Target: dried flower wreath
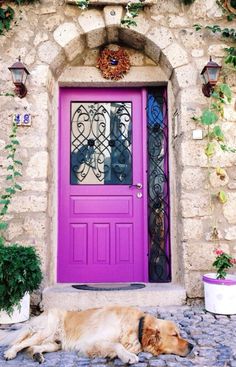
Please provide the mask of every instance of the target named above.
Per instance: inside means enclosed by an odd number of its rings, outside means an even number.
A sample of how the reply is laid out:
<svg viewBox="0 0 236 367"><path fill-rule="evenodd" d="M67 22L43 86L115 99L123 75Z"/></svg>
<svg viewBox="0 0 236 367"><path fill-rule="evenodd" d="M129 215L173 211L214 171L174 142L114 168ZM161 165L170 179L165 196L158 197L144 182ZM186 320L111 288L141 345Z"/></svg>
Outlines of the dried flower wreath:
<svg viewBox="0 0 236 367"><path fill-rule="evenodd" d="M126 50L120 48L116 50L105 48L101 53L99 58L98 61L97 66L101 71L104 78L107 79L118 80L122 78L127 71L129 71L131 65L130 64L129 56Z"/></svg>

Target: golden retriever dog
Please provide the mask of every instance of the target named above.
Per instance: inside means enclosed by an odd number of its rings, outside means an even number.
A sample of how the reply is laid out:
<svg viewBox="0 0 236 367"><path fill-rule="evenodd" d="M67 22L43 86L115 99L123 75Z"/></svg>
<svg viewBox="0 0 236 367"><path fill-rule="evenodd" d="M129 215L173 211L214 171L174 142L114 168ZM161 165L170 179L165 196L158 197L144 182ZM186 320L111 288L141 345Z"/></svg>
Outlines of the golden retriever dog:
<svg viewBox="0 0 236 367"><path fill-rule="evenodd" d="M81 356L96 357L107 357L112 358L119 357L122 362L131 364L139 362L137 354L142 351L149 352L156 356L163 353L174 354L181 356L185 356L193 350L193 345L187 341L181 338L177 327L173 322L156 318L133 307L112 306L113 307L96 308L83 311L65 311L54 309L43 313L39 316L32 319L29 323L19 330L13 331L1 336L0 345L7 345L11 347L5 351L4 356L6 360L14 359L19 351L26 348L33 358L40 363L44 362L43 352L54 352L61 349L67 351L77 351Z"/></svg>

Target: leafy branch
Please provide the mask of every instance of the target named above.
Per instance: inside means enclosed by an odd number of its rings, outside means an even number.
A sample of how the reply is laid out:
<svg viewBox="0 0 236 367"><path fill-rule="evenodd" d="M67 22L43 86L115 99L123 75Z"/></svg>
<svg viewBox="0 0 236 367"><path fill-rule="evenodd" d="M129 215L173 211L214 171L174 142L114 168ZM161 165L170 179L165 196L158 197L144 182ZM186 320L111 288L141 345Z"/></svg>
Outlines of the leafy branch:
<svg viewBox="0 0 236 367"><path fill-rule="evenodd" d="M210 30L213 34L220 33L223 38L230 39L235 42L236 40L236 29L232 28L221 28L220 26L216 25L211 25L203 26L200 24L194 24L194 27L196 31L198 31L204 28ZM226 53L225 62L227 64L231 64L235 70L236 68L236 47L228 47L230 48L225 48Z"/></svg>
<svg viewBox="0 0 236 367"><path fill-rule="evenodd" d="M13 8L10 6L9 5L3 6L2 2L0 2L0 35L2 35L6 32L7 32L11 29L11 25L13 21L15 16L15 12ZM33 3L39 0L12 0L12 2L20 6L20 5Z"/></svg>
<svg viewBox="0 0 236 367"><path fill-rule="evenodd" d="M90 1L88 0L77 0L76 3L76 4L80 9L84 10L88 8L89 4Z"/></svg>
<svg viewBox="0 0 236 367"><path fill-rule="evenodd" d="M141 10L143 10L144 6L144 0L140 0L137 2L128 2L127 6L126 7L126 13L124 17L122 18L121 23L122 24L128 28L129 28L132 26L137 26L137 22L133 19L136 18Z"/></svg>
<svg viewBox="0 0 236 367"><path fill-rule="evenodd" d="M11 132L9 137L10 141L5 147L7 154L7 158L9 163L7 168L8 174L7 172L6 180L8 183L7 188L6 186L5 191L0 197L0 245L4 245L4 239L3 232L8 228L8 223L4 219L7 213L12 199L16 192L22 190L22 187L18 184L17 179L22 175L19 171L19 167L22 166L22 162L16 159L16 153L19 142L17 139L17 125L13 124Z"/></svg>
<svg viewBox="0 0 236 367"><path fill-rule="evenodd" d="M206 136L207 140L207 143L205 147L204 152L207 157L208 167L208 179L210 176L210 159L214 156L218 144L222 151L232 152L236 152L236 148L229 148L225 142L225 137L222 129L218 121L224 117L224 107L226 103L230 103L232 98L232 93L230 88L227 84L221 83L215 87L215 89L211 96L211 101L208 108L204 109L202 113L199 117L193 117L193 121L194 120L202 124L206 128L207 132ZM227 203L227 194L221 189L216 196L219 202L223 204ZM220 177L223 181L226 175L225 170L220 167L216 167L216 175ZM212 200L210 200L210 205L213 210ZM212 195L209 193L211 199ZM215 228L215 225L212 227Z"/></svg>

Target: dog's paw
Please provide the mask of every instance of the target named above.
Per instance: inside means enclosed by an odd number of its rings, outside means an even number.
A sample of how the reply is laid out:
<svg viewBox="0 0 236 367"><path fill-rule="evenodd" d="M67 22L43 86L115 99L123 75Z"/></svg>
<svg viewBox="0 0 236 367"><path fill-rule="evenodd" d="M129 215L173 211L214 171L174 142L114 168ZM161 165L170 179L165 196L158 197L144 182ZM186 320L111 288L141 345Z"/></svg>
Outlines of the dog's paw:
<svg viewBox="0 0 236 367"><path fill-rule="evenodd" d="M10 360L15 358L17 354L14 350L10 349L8 349L8 350L4 352L4 356L5 360Z"/></svg>
<svg viewBox="0 0 236 367"><path fill-rule="evenodd" d="M138 356L133 353L128 352L123 356L122 360L124 363L133 364L138 363L139 361L139 360Z"/></svg>
<svg viewBox="0 0 236 367"><path fill-rule="evenodd" d="M45 359L44 358L42 353L38 353L38 352L34 354L33 355L33 359L39 363L39 364L43 363Z"/></svg>

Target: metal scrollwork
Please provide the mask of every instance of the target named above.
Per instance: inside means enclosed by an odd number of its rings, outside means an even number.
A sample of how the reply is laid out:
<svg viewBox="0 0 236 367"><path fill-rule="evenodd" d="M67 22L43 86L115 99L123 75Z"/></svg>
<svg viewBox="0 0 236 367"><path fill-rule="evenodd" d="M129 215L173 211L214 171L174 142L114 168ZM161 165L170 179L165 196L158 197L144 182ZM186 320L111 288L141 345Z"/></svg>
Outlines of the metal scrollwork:
<svg viewBox="0 0 236 367"><path fill-rule="evenodd" d="M76 104L76 109L72 116L71 127L71 184L88 183L119 184L129 184L132 180L131 137L131 103L121 103L117 102L107 103L77 103ZM90 182L86 181L89 175Z"/></svg>
<svg viewBox="0 0 236 367"><path fill-rule="evenodd" d="M154 282L171 281L169 237L169 197L168 174L168 140L167 117L167 103L164 88L157 89L151 88L148 91L147 113L148 127L148 161L149 170L148 175L149 203L149 236L150 240L149 263L149 281Z"/></svg>

